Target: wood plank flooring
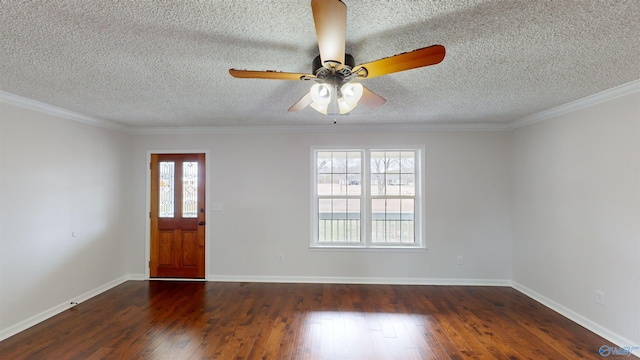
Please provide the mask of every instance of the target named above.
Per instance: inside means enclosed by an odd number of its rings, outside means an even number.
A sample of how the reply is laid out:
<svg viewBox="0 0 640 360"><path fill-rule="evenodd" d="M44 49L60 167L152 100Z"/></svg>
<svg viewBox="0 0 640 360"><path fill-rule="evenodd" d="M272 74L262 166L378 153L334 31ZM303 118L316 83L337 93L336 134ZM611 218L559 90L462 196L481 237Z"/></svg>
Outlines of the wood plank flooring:
<svg viewBox="0 0 640 360"><path fill-rule="evenodd" d="M142 281L128 281L0 343L0 359L348 359L602 359L598 348L611 343L514 290L506 287L418 286L394 285L296 284Z"/></svg>

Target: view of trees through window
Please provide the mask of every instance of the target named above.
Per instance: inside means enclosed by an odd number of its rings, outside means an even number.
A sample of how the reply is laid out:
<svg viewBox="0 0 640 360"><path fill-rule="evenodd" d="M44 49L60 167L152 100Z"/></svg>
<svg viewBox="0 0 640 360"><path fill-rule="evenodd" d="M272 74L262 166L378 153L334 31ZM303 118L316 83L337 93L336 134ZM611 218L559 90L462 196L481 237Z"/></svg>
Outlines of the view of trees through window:
<svg viewBox="0 0 640 360"><path fill-rule="evenodd" d="M415 155L415 151L375 151L370 154L371 172L371 242L378 243L396 242L403 243L414 243L414 235Z"/></svg>
<svg viewBox="0 0 640 360"><path fill-rule="evenodd" d="M317 170L317 186L319 219L318 240L322 242L361 242L362 168L362 151L323 151L316 154Z"/></svg>
<svg viewBox="0 0 640 360"><path fill-rule="evenodd" d="M416 150L377 150L366 152L362 150L347 150L343 151L332 150L315 152L318 235L316 240L321 243L364 243L363 232L368 233L372 244L404 243L413 244L415 240L416 172ZM366 207L367 213L362 213ZM364 221L367 226L362 227Z"/></svg>

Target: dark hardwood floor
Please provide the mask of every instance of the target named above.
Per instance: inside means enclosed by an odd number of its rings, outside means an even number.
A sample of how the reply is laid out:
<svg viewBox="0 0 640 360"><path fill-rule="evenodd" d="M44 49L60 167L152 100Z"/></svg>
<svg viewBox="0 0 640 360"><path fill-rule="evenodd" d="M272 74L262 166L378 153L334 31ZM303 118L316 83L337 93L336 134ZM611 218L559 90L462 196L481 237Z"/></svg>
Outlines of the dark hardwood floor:
<svg viewBox="0 0 640 360"><path fill-rule="evenodd" d="M0 359L330 359L575 359L579 358L600 359L599 348L603 345L614 345L511 288L502 287L302 284L129 281L0 343Z"/></svg>

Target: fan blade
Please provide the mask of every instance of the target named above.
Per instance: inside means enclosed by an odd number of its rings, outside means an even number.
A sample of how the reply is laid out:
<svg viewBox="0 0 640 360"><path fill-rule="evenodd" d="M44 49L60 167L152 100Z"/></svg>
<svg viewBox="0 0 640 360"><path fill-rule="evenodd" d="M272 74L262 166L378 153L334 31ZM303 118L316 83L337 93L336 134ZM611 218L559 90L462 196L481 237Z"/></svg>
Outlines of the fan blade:
<svg viewBox="0 0 640 360"><path fill-rule="evenodd" d="M367 79L401 71L437 64L441 62L445 56L445 48L441 45L435 45L423 48L385 58L359 65L354 68L353 72L357 73L362 68L366 69L367 73L365 77Z"/></svg>
<svg viewBox="0 0 640 360"><path fill-rule="evenodd" d="M346 6L341 0L312 0L311 3L319 49L322 64L326 67L334 66L341 68L345 61L346 23Z"/></svg>
<svg viewBox="0 0 640 360"><path fill-rule="evenodd" d="M251 78L264 79L287 80L308 80L316 77L314 75L298 73L293 73L274 71L269 70L265 71L240 70L234 69L230 69L229 72L233 77L240 78Z"/></svg>
<svg viewBox="0 0 640 360"><path fill-rule="evenodd" d="M363 86L363 93L361 98L360 98L359 102L372 109L374 109L382 105L386 102L386 100L380 96L376 94L367 88Z"/></svg>
<svg viewBox="0 0 640 360"><path fill-rule="evenodd" d="M307 106L311 104L312 100L311 93L309 92L301 98L301 99L288 109L289 112L295 112L303 109Z"/></svg>

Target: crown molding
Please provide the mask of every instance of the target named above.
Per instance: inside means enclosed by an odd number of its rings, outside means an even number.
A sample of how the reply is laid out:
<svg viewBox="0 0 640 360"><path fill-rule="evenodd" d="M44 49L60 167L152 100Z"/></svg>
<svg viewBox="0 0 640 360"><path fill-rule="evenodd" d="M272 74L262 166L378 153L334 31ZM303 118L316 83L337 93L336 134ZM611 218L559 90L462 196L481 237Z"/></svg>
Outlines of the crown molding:
<svg viewBox="0 0 640 360"><path fill-rule="evenodd" d="M633 93L640 91L640 79L634 81L582 98L553 108L539 112L524 118L516 120L508 124L509 131L511 130L530 125L582 109L607 101Z"/></svg>
<svg viewBox="0 0 640 360"><path fill-rule="evenodd" d="M222 134L245 133L290 133L323 132L327 133L338 132L423 132L446 131L508 131L550 119L600 103L640 91L640 79L568 103L504 124L496 123L416 124L384 125L305 125L283 126L206 126L184 127L133 127L75 112L20 96L0 91L0 102L4 102L21 107L88 124L122 132L139 135L180 134Z"/></svg>
<svg viewBox="0 0 640 360"><path fill-rule="evenodd" d="M1 91L0 92L0 102L3 102L20 107L44 113L87 124L118 131L125 132L130 132L130 128L124 125L119 124L115 122L102 119L86 115L48 104L27 98Z"/></svg>
<svg viewBox="0 0 640 360"><path fill-rule="evenodd" d="M283 126L212 126L190 127L133 127L128 130L133 134L149 135L168 134L222 134L245 133L305 133L312 132L316 133L321 132L327 133L340 132L400 132L441 131L507 131L510 129L508 124L498 124L480 123L476 124L466 123L458 124L420 124L380 125L305 125Z"/></svg>
<svg viewBox="0 0 640 360"><path fill-rule="evenodd" d="M323 132L327 133L338 132L385 132L456 131L509 131L509 124L475 123L439 124L411 124L389 125L305 125L283 126L223 126L169 127L133 127L75 112L27 98L5 92L0 91L0 101L20 107L37 111L75 121L122 132L139 135L180 134L188 135L195 134L221 134L244 133L290 133Z"/></svg>

